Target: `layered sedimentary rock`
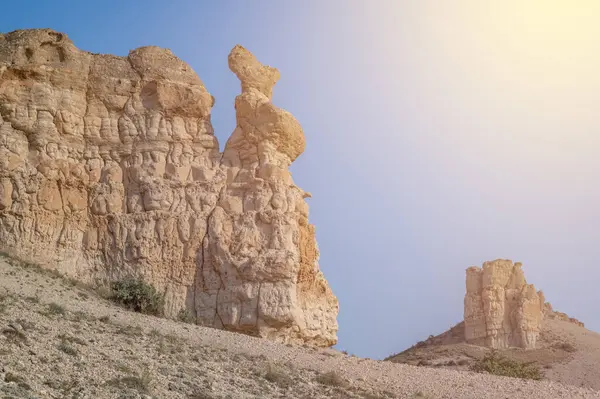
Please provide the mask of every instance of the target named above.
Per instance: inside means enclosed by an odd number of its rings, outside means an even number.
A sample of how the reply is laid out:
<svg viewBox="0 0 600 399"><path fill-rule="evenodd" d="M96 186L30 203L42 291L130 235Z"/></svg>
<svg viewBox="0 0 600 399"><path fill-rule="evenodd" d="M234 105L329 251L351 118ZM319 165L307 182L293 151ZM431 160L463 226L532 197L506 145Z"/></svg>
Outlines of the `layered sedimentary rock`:
<svg viewBox="0 0 600 399"><path fill-rule="evenodd" d="M165 295L165 313L171 317L186 309L200 324L244 332L281 341L326 346L336 344L338 303L319 268L314 226L308 223L308 208L305 198L311 196L293 183L288 167L305 149L303 130L293 116L270 102L273 87L279 78L278 70L261 64L245 49L236 45L229 57L229 67L241 81L242 93L235 100L237 126L221 153L209 119L214 100L192 69L166 49L145 47L131 51L127 57L93 54L77 49L66 35L49 30L27 30L0 35L0 249L48 266L88 283L102 285L131 275L145 279Z"/></svg>
<svg viewBox="0 0 600 399"><path fill-rule="evenodd" d="M526 282L520 263L513 263L509 260L497 260L489 262L485 262L482 268L476 267L468 268L466 274L466 293L464 301L464 318L465 340L470 343L499 349L511 347L517 347L529 349L535 348L537 339L542 326L545 300L542 291L537 292L534 286Z"/></svg>

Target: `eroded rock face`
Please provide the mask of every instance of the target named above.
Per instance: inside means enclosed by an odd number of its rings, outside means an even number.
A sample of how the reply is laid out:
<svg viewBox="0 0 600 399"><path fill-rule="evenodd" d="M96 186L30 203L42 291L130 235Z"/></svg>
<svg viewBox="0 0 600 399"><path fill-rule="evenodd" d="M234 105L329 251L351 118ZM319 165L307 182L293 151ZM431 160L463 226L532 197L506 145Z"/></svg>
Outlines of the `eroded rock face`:
<svg viewBox="0 0 600 399"><path fill-rule="evenodd" d="M241 80L242 92L235 100L237 126L221 154L209 117L214 100L192 69L166 49L145 47L134 50L126 57L92 54L77 49L66 35L49 30L27 30L0 35L0 248L42 264L91 284L104 284L132 275L143 278L165 294L167 315L174 316L184 309L192 313L199 324L248 333L285 342L329 346L336 343L338 303L318 266L319 254L305 199L310 195L294 185L288 167L306 148L302 128L291 114L271 104L272 90L280 75L276 69L263 65L241 45L234 48L229 57L229 67Z"/></svg>
<svg viewBox="0 0 600 399"><path fill-rule="evenodd" d="M547 301L544 305L544 319L553 319L560 320L572 323L577 325L581 327L585 327L585 324L577 319L569 316L565 313L553 310L553 306L549 303Z"/></svg>
<svg viewBox="0 0 600 399"><path fill-rule="evenodd" d="M471 267L466 271L466 293L464 301L464 316L465 340L470 343L500 349L512 347L517 347L529 349L535 348L537 339L543 322L545 300L542 292L537 292L533 285L527 284L520 263L513 263L509 260L497 260L483 263L483 268Z"/></svg>

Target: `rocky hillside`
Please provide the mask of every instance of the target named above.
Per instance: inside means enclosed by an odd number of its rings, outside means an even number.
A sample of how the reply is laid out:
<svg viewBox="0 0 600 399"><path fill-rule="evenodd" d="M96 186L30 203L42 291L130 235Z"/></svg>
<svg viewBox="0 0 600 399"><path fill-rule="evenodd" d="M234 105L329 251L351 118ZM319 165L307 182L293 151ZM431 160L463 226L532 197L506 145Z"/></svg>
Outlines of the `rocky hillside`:
<svg viewBox="0 0 600 399"><path fill-rule="evenodd" d="M502 356L521 362L535 362L541 369L545 378L566 384L600 390L600 334L589 330L573 322L557 319L546 320L542 329L535 349L512 348L497 350ZM475 364L489 354L492 349L476 345L468 344L464 341L464 323L460 324L440 335L431 337L400 353L385 359L394 362L439 369L468 370Z"/></svg>
<svg viewBox="0 0 600 399"><path fill-rule="evenodd" d="M220 398L436 398L589 398L600 397L597 391L563 385L549 381L529 381L464 372L419 367L354 357L332 350L278 343L248 336L130 312L118 307L72 280L14 261L0 258L0 397L12 398L194 398L199 399Z"/></svg>
<svg viewBox="0 0 600 399"><path fill-rule="evenodd" d="M466 273L466 289L464 313L465 320L438 336L432 336L408 349L385 360L426 367L466 370L474 368L491 355L521 364L531 363L540 370L544 378L567 384L600 390L600 334L585 329L583 323L560 312L554 311L542 293L526 282L520 263L513 263L509 260L497 260L484 263L483 268L469 267Z"/></svg>

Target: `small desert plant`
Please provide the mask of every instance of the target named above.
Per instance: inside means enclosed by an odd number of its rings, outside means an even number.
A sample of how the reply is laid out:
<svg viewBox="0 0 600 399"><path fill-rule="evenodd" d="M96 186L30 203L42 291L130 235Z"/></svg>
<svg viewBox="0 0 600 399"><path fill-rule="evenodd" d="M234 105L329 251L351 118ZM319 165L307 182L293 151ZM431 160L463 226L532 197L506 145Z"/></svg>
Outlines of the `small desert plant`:
<svg viewBox="0 0 600 399"><path fill-rule="evenodd" d="M16 323L20 325L24 331L28 331L36 329L35 328L35 323L32 322L28 320L22 318L18 318L16 321Z"/></svg>
<svg viewBox="0 0 600 399"><path fill-rule="evenodd" d="M573 353L577 351L577 348L573 345L571 343L565 342L561 342L563 343L558 343L554 345L553 346L558 349L560 349L566 352Z"/></svg>
<svg viewBox="0 0 600 399"><path fill-rule="evenodd" d="M161 332L155 328L153 328L150 332L149 334L151 338L157 338L162 336Z"/></svg>
<svg viewBox="0 0 600 399"><path fill-rule="evenodd" d="M533 362L520 362L503 357L496 351L492 351L482 358L484 359L479 360L473 365L471 367L472 371L479 372L485 372L496 375L528 379L539 380L543 378L542 373L538 365Z"/></svg>
<svg viewBox="0 0 600 399"><path fill-rule="evenodd" d="M323 385L327 385L337 387L346 387L348 384L348 382L342 378L339 374L334 371L329 371L331 372L324 373L317 376L316 381Z"/></svg>
<svg viewBox="0 0 600 399"><path fill-rule="evenodd" d="M151 391L151 387L152 377L148 372L144 372L141 376L126 376L110 380L105 384L124 389L122 388L127 388L134 389L139 392L145 394L149 393Z"/></svg>
<svg viewBox="0 0 600 399"><path fill-rule="evenodd" d="M121 372L131 374L132 372L131 368L126 364L122 362L118 361L115 366L116 369Z"/></svg>
<svg viewBox="0 0 600 399"><path fill-rule="evenodd" d="M134 311L147 314L158 315L162 315L163 301L163 297L158 293L154 287L141 280L130 278L115 282L111 285L112 291L112 299L117 302Z"/></svg>
<svg viewBox="0 0 600 399"><path fill-rule="evenodd" d="M47 313L49 314L60 315L64 315L66 312L63 306L60 305L56 303L53 302L49 304L47 308Z"/></svg>
<svg viewBox="0 0 600 399"><path fill-rule="evenodd" d="M75 343L84 346L88 345L87 344L84 340L78 337L73 336L65 334L61 334L57 336L61 341L69 343Z"/></svg>
<svg viewBox="0 0 600 399"><path fill-rule="evenodd" d="M283 388L286 388L293 385L293 379L288 375L284 371L278 367L274 366L273 364L269 364L267 371L264 377L267 381L274 383L278 385Z"/></svg>
<svg viewBox="0 0 600 399"><path fill-rule="evenodd" d="M31 303L39 303L40 301L39 296L38 298L37 294L34 296L29 296L25 297L25 300Z"/></svg>
<svg viewBox="0 0 600 399"><path fill-rule="evenodd" d="M8 307L8 302L5 298L7 297L3 296L0 296L0 314L5 313Z"/></svg>
<svg viewBox="0 0 600 399"><path fill-rule="evenodd" d="M126 325L128 326L123 326L118 328L116 332L119 334L121 334L129 336L142 336L144 331L142 327L138 326L134 326Z"/></svg>
<svg viewBox="0 0 600 399"><path fill-rule="evenodd" d="M82 311L75 311L74 313L73 311L73 316L71 320L74 322L80 322L85 320L89 320L91 318L89 315Z"/></svg>
<svg viewBox="0 0 600 399"><path fill-rule="evenodd" d="M76 356L78 353L77 349L69 344L69 343L63 340L58 346L58 349L67 354L71 356Z"/></svg>
<svg viewBox="0 0 600 399"><path fill-rule="evenodd" d="M8 342L14 343L17 344L25 343L27 342L27 338L23 331L20 330L11 325L9 327L2 330L2 334L7 338Z"/></svg>
<svg viewBox="0 0 600 399"><path fill-rule="evenodd" d="M4 380L6 383L14 382L20 387L27 390L29 390L32 388L26 382L24 378L22 376L9 372L8 371L5 375Z"/></svg>
<svg viewBox="0 0 600 399"><path fill-rule="evenodd" d="M195 324L195 318L193 314L189 310L185 309L181 309L178 314L178 320L182 322L191 324Z"/></svg>
<svg viewBox="0 0 600 399"><path fill-rule="evenodd" d="M419 392L415 392L411 397L411 399L430 399L434 398L430 395L421 391L417 391Z"/></svg>

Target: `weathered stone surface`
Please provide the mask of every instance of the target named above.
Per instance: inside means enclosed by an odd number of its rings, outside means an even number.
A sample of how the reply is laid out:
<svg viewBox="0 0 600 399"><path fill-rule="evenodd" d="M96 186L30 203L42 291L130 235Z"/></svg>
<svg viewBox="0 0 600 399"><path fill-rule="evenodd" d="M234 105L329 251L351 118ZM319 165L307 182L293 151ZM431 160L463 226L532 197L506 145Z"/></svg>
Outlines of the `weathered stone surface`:
<svg viewBox="0 0 600 399"><path fill-rule="evenodd" d="M318 251L313 227L308 221L307 193L294 185L288 167L305 149L304 132L294 117L271 103L272 91L280 72L262 64L242 46L235 46L229 57L230 68L241 80L242 92L235 100L237 126L221 154L209 119L214 100L192 69L168 50L155 47L145 47L134 50L126 57L93 54L77 49L66 35L49 30L26 30L0 35L0 248L58 270L86 282L101 285L130 275L141 277L158 288L166 297L165 314L173 316L183 309L192 312L199 324L249 333L280 341L329 346L336 343L338 303L318 266Z"/></svg>
<svg viewBox="0 0 600 399"><path fill-rule="evenodd" d="M581 327L585 327L584 323L575 318L569 317L566 313L555 311L550 303L546 302L544 305L544 318L549 319L555 319L569 322L577 325Z"/></svg>
<svg viewBox="0 0 600 399"><path fill-rule="evenodd" d="M498 260L483 263L483 268L475 267L468 268L466 274L466 293L464 301L464 318L465 338L467 342L499 349L508 347L535 348L537 339L541 328L544 314L544 297L542 292L536 292L535 287L526 282L520 263L513 263L509 260Z"/></svg>

